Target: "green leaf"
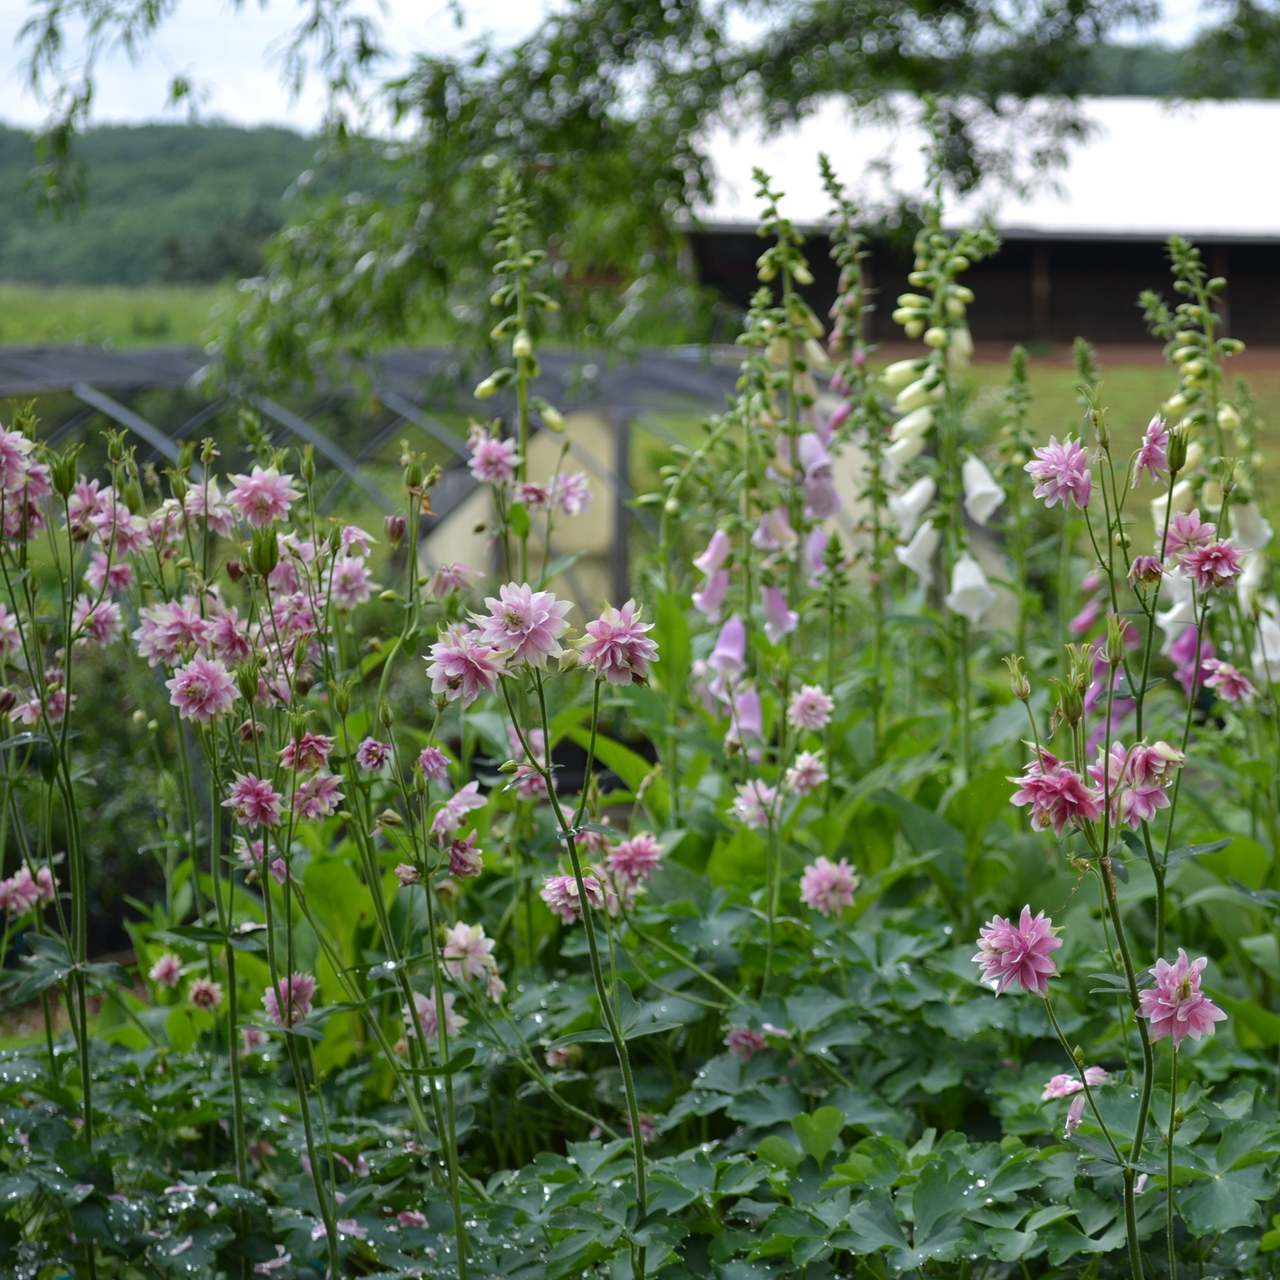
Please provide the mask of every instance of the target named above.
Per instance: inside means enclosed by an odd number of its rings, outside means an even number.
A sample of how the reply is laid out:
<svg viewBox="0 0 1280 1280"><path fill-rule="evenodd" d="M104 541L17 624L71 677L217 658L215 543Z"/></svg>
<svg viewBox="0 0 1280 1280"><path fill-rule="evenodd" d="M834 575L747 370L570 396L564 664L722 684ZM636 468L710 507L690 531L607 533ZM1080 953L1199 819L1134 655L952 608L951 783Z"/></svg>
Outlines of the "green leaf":
<svg viewBox="0 0 1280 1280"><path fill-rule="evenodd" d="M539 577L537 585L539 590L548 584L565 573L577 563L585 553L581 551L574 551L557 556L553 558Z"/></svg>
<svg viewBox="0 0 1280 1280"><path fill-rule="evenodd" d="M812 1158L820 1168L833 1147L845 1125L844 1115L838 1107L826 1106L815 1111L812 1115L800 1114L793 1117L791 1123L804 1153Z"/></svg>
<svg viewBox="0 0 1280 1280"><path fill-rule="evenodd" d="M803 1157L792 1144L779 1136L771 1134L762 1139L757 1146L757 1155L763 1160L777 1168L796 1169L802 1163Z"/></svg>
<svg viewBox="0 0 1280 1280"><path fill-rule="evenodd" d="M531 531L531 521L528 511L522 502L518 501L512 503L508 511L508 525L513 534L520 539L527 538Z"/></svg>
<svg viewBox="0 0 1280 1280"><path fill-rule="evenodd" d="M1012 1263L1029 1256L1039 1237L1035 1230L1020 1231L1006 1228L988 1228L985 1232L985 1239L995 1257L1001 1262Z"/></svg>
<svg viewBox="0 0 1280 1280"><path fill-rule="evenodd" d="M906 1242L892 1200L885 1190L877 1190L860 1199L850 1212L846 1220L846 1229L836 1232L828 1240L833 1248L843 1249L858 1255L867 1255L884 1248L902 1248Z"/></svg>
<svg viewBox="0 0 1280 1280"><path fill-rule="evenodd" d="M653 636L658 645L660 660L658 671L663 687L683 691L687 685L691 654L688 624L678 598L670 593L660 593L656 602L656 623Z"/></svg>

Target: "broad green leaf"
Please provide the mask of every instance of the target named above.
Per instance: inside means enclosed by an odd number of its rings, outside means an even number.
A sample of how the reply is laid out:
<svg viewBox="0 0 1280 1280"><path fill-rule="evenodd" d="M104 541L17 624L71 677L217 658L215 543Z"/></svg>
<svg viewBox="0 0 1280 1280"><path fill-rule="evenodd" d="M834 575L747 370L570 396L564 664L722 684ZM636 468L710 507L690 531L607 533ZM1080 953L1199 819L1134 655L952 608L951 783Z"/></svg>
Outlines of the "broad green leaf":
<svg viewBox="0 0 1280 1280"><path fill-rule="evenodd" d="M846 1219L846 1228L833 1234L828 1240L832 1247L846 1250L858 1255L867 1255L884 1248L902 1248L906 1243L892 1200L885 1190L871 1192L856 1203Z"/></svg>
<svg viewBox="0 0 1280 1280"><path fill-rule="evenodd" d="M756 1147L759 1158L778 1168L797 1169L804 1158L788 1141L776 1135L770 1134L763 1138Z"/></svg>
<svg viewBox="0 0 1280 1280"><path fill-rule="evenodd" d="M833 1106L824 1106L810 1115L800 1114L792 1117L791 1123L804 1154L811 1156L820 1168L833 1147L845 1125L845 1119L841 1110Z"/></svg>

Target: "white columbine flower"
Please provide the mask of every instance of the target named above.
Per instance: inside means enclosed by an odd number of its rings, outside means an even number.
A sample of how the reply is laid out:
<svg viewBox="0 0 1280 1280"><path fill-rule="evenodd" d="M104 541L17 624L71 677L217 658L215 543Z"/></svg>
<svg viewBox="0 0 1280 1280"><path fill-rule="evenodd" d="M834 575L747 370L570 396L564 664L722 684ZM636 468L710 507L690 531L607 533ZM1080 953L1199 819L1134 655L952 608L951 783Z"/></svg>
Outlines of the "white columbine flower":
<svg viewBox="0 0 1280 1280"><path fill-rule="evenodd" d="M961 471L965 511L979 526L985 526L989 518L1004 501L1006 494L983 462L975 456L969 455L964 460Z"/></svg>
<svg viewBox="0 0 1280 1280"><path fill-rule="evenodd" d="M949 609L964 616L973 626L978 623L997 598L997 593L990 585L980 565L968 552L963 552L953 567L951 590L945 597L945 603Z"/></svg>
<svg viewBox="0 0 1280 1280"><path fill-rule="evenodd" d="M942 536L940 531L935 529L931 520L926 520L916 531L908 546L895 547L895 555L902 564L917 574L925 587L932 583L932 560L941 542Z"/></svg>
<svg viewBox="0 0 1280 1280"><path fill-rule="evenodd" d="M900 539L907 542L911 539L924 513L933 501L936 494L937 486L932 478L923 476L902 493L888 496L888 504L891 514L898 525Z"/></svg>

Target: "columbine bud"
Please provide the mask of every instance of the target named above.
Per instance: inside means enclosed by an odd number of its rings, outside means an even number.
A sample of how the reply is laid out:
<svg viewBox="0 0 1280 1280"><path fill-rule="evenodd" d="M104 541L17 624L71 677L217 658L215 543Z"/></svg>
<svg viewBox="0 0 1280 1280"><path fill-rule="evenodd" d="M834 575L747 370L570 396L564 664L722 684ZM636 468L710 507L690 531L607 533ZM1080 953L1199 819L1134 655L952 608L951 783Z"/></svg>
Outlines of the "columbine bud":
<svg viewBox="0 0 1280 1280"><path fill-rule="evenodd" d="M120 489L126 506L132 514L137 515L145 511L145 499L139 482L136 477L129 477Z"/></svg>
<svg viewBox="0 0 1280 1280"><path fill-rule="evenodd" d="M313 444L306 444L300 452L299 472L305 484L309 486L313 484L316 476L316 469Z"/></svg>
<svg viewBox="0 0 1280 1280"><path fill-rule="evenodd" d="M1152 555L1143 555L1135 558L1130 567L1129 578L1130 584L1135 587L1140 585L1149 587L1159 582L1162 576L1162 568L1160 560Z"/></svg>
<svg viewBox="0 0 1280 1280"><path fill-rule="evenodd" d="M1167 458L1171 476L1179 473L1184 469L1187 460L1188 444L1186 432L1179 428L1171 432L1167 452Z"/></svg>
<svg viewBox="0 0 1280 1280"><path fill-rule="evenodd" d="M1120 666L1124 659L1125 647L1124 639L1125 635L1125 624L1123 619L1116 614L1107 615L1106 624L1106 659L1109 665L1114 668Z"/></svg>
<svg viewBox="0 0 1280 1280"><path fill-rule="evenodd" d="M279 563L279 548L277 531L272 527L259 527L252 530L248 559L251 570L259 577L266 578L272 573Z"/></svg>
<svg viewBox="0 0 1280 1280"><path fill-rule="evenodd" d="M520 766L515 760L508 760L499 767L499 772L505 774L511 774L517 772Z"/></svg>
<svg viewBox="0 0 1280 1280"><path fill-rule="evenodd" d="M421 882L421 877L416 868L406 863L401 863L395 869L396 877L402 887L407 887Z"/></svg>
<svg viewBox="0 0 1280 1280"><path fill-rule="evenodd" d="M380 706L380 718L381 722L385 727L390 728L394 722L394 716L390 705L384 700Z"/></svg>
<svg viewBox="0 0 1280 1280"><path fill-rule="evenodd" d="M388 808L380 813L377 818L378 824L382 826L403 826L403 820L400 814L394 809Z"/></svg>
<svg viewBox="0 0 1280 1280"><path fill-rule="evenodd" d="M251 705L258 695L258 685L259 679L256 663L248 662L237 667L235 673L238 690L247 703Z"/></svg>
<svg viewBox="0 0 1280 1280"><path fill-rule="evenodd" d="M570 673L580 665L581 655L576 649L565 649L559 659L559 671L564 674Z"/></svg>
<svg viewBox="0 0 1280 1280"><path fill-rule="evenodd" d="M0 716L8 716L17 702L17 696L13 690L7 687L4 687L0 689Z"/></svg>
<svg viewBox="0 0 1280 1280"><path fill-rule="evenodd" d="M1010 671L1010 685L1013 696L1018 700L1025 703L1029 700L1031 693L1030 681L1021 666L1022 659L1018 655L1004 659Z"/></svg>
<svg viewBox="0 0 1280 1280"><path fill-rule="evenodd" d="M61 454L52 454L50 460L50 479L55 492L64 499L73 491L76 480L76 464L79 446L71 446Z"/></svg>
<svg viewBox="0 0 1280 1280"><path fill-rule="evenodd" d="M124 448L122 434L115 431L108 431L108 459L113 464L119 464L123 462L124 456Z"/></svg>
<svg viewBox="0 0 1280 1280"><path fill-rule="evenodd" d="M238 559L231 559L226 562L225 569L227 575L233 583L237 582L242 578L244 571L244 567Z"/></svg>
<svg viewBox="0 0 1280 1280"><path fill-rule="evenodd" d="M394 547L398 547L405 537L407 526L405 517L398 515L387 515L384 519L383 524L384 534L389 544Z"/></svg>
<svg viewBox="0 0 1280 1280"><path fill-rule="evenodd" d="M1073 1053L1073 1058L1078 1066L1083 1066L1085 1059L1085 1055L1082 1047L1076 1046Z"/></svg>

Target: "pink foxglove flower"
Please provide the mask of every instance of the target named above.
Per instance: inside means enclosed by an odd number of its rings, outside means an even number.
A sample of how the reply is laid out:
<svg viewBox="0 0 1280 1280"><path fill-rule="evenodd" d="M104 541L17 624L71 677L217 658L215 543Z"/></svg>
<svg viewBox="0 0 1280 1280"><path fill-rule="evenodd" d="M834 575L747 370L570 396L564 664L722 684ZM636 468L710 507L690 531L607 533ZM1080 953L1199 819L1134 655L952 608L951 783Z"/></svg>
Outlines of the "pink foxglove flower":
<svg viewBox="0 0 1280 1280"><path fill-rule="evenodd" d="M159 957L149 971L149 978L159 986L169 989L176 988L181 978L182 966L180 959L172 953L165 953Z"/></svg>
<svg viewBox="0 0 1280 1280"><path fill-rule="evenodd" d="M1067 1097L1082 1091L1084 1087L1079 1075L1059 1074L1052 1077L1046 1084L1040 1099L1047 1101ZM1092 1066L1085 1069L1084 1076L1088 1085L1092 1087L1105 1083L1109 1078L1109 1073L1101 1067Z"/></svg>
<svg viewBox="0 0 1280 1280"><path fill-rule="evenodd" d="M801 797L805 797L817 791L828 779L829 775L822 758L822 752L799 752L793 764L785 774L785 788Z"/></svg>
<svg viewBox="0 0 1280 1280"><path fill-rule="evenodd" d="M310 820L327 817L333 814L344 797L341 787L342 779L335 774L315 773L295 786L293 797L293 808L301 820Z"/></svg>
<svg viewBox="0 0 1280 1280"><path fill-rule="evenodd" d="M1164 557L1170 566L1177 566L1188 553L1209 546L1214 540L1216 533L1216 525L1201 521L1198 509L1189 512L1176 512L1171 518L1163 551ZM1157 539L1156 552L1161 553L1160 543Z"/></svg>
<svg viewBox="0 0 1280 1280"><path fill-rule="evenodd" d="M81 643L91 642L101 648L120 638L124 631L123 615L120 605L111 600L96 600L83 593L77 597L73 607L72 621L73 633Z"/></svg>
<svg viewBox="0 0 1280 1280"><path fill-rule="evenodd" d="M463 627L451 626L441 632L441 639L432 646L428 674L432 679L432 693L444 692L450 701L460 698L463 707L469 706L483 692L491 693L495 691L497 680L504 670L505 662L497 650L486 643L480 633Z"/></svg>
<svg viewBox="0 0 1280 1280"><path fill-rule="evenodd" d="M446 930L443 953L446 971L457 981L486 977L489 971L497 966L493 953L495 940L487 938L482 924L470 925L460 922Z"/></svg>
<svg viewBox="0 0 1280 1280"><path fill-rule="evenodd" d="M767 826L773 816L777 795L776 789L758 780L750 780L737 786L737 795L733 803L734 815L750 829L758 829Z"/></svg>
<svg viewBox="0 0 1280 1280"><path fill-rule="evenodd" d="M1064 1128L1064 1138L1069 1138L1079 1127L1082 1121L1086 1102L1085 1095L1081 1093L1074 1097L1069 1106Z"/></svg>
<svg viewBox="0 0 1280 1280"><path fill-rule="evenodd" d="M390 744L382 742L370 736L364 739L357 748L356 757L358 766L367 771L376 772L385 767L392 757L392 748Z"/></svg>
<svg viewBox="0 0 1280 1280"><path fill-rule="evenodd" d="M1041 760L1032 762L1022 777L1007 779L1020 787L1011 798L1011 803L1019 807L1032 805L1031 824L1033 830L1041 831L1052 827L1056 836L1061 836L1067 825L1082 826L1084 822L1100 820L1102 809L1102 795L1089 788L1074 770L1059 761L1047 751L1041 751Z"/></svg>
<svg viewBox="0 0 1280 1280"><path fill-rule="evenodd" d="M792 727L798 730L820 731L828 724L834 707L834 700L818 685L803 685L790 696L788 708L788 719Z"/></svg>
<svg viewBox="0 0 1280 1280"><path fill-rule="evenodd" d="M292 770L296 767L299 772L311 772L325 767L334 744L334 739L330 736L307 732L299 739L290 742L278 753L284 769Z"/></svg>
<svg viewBox="0 0 1280 1280"><path fill-rule="evenodd" d="M452 840L449 848L448 861L450 874L460 879L477 878L483 871L482 851L477 847L478 834L473 830L464 838Z"/></svg>
<svg viewBox="0 0 1280 1280"><path fill-rule="evenodd" d="M732 745L740 748L749 738L762 739L764 735L762 705L757 689L750 685L736 693L732 700L730 729L726 737L726 746Z"/></svg>
<svg viewBox="0 0 1280 1280"><path fill-rule="evenodd" d="M373 581L372 574L363 558L342 555L334 563L330 588L330 594L336 608L343 612L350 612L367 601L373 593Z"/></svg>
<svg viewBox="0 0 1280 1280"><path fill-rule="evenodd" d="M1029 906L1024 906L1018 925L997 915L980 930L978 950L972 960L982 968L982 981L993 985L997 996L1016 984L1026 993L1047 996L1049 978L1058 972L1051 953L1063 945L1057 931L1042 911L1033 918Z"/></svg>
<svg viewBox="0 0 1280 1280"><path fill-rule="evenodd" d="M546 878L540 895L549 908L559 915L564 924L572 924L581 918L582 908L576 878L572 875L561 875ZM583 886L586 892L588 904L593 910L602 910L605 905L605 895L599 879L592 874L583 876Z"/></svg>
<svg viewBox="0 0 1280 1280"><path fill-rule="evenodd" d="M755 1053L762 1051L768 1047L766 1038L762 1033L748 1028L732 1028L726 1036L723 1042L730 1052L737 1054L743 1063L749 1062Z"/></svg>
<svg viewBox="0 0 1280 1280"><path fill-rule="evenodd" d="M487 597L485 602L489 609L489 615L481 618L481 638L496 652L509 652L511 664L526 663L544 669L548 658L558 658L563 651L558 639L568 628L567 615L572 607L569 601L558 601L552 592L535 591L527 584L508 583L499 587L499 598Z"/></svg>
<svg viewBox="0 0 1280 1280"><path fill-rule="evenodd" d="M608 859L610 871L619 882L634 885L651 878L663 855L663 851L655 835L646 831L632 837L610 850Z"/></svg>
<svg viewBox="0 0 1280 1280"><path fill-rule="evenodd" d="M427 781L436 782L445 780L448 776L448 759L440 749L434 746L429 746L420 753L418 760L418 766Z"/></svg>
<svg viewBox="0 0 1280 1280"><path fill-rule="evenodd" d="M1080 509L1087 508L1091 494L1091 478L1086 451L1077 440L1067 438L1060 444L1052 435L1048 446L1033 449L1034 458L1025 464L1024 470L1037 482L1033 492L1034 497L1044 499L1048 508L1061 501L1065 507L1068 498Z"/></svg>
<svg viewBox="0 0 1280 1280"><path fill-rule="evenodd" d="M692 565L709 578L722 569L731 551L731 543L728 533L722 529L716 529L706 549L700 556L693 558Z"/></svg>
<svg viewBox="0 0 1280 1280"><path fill-rule="evenodd" d="M468 442L472 455L468 465L475 479L482 483L501 485L509 484L514 480L516 469L521 460L518 454L516 441L512 439L505 440L494 438L483 427L475 427Z"/></svg>
<svg viewBox="0 0 1280 1280"><path fill-rule="evenodd" d="M250 774L238 774L223 805L232 809L238 821L245 825L277 826L282 815L282 797L269 783Z"/></svg>
<svg viewBox="0 0 1280 1280"><path fill-rule="evenodd" d="M799 624L799 613L789 608L784 592L779 587L761 587L761 594L765 618L765 632L771 644L777 645L788 634L795 630Z"/></svg>
<svg viewBox="0 0 1280 1280"><path fill-rule="evenodd" d="M479 782L474 780L461 787L453 796L448 798L435 814L431 826L432 835L437 838L452 834L458 830L467 812L484 807L487 802L485 797L478 795Z"/></svg>
<svg viewBox="0 0 1280 1280"><path fill-rule="evenodd" d="M200 978L192 983L189 992L189 997L191 1004L200 1009L211 1011L219 1007L223 999L223 989L221 985L207 978Z"/></svg>
<svg viewBox="0 0 1280 1280"><path fill-rule="evenodd" d="M174 676L166 682L166 688L170 690L170 703L177 708L180 717L206 724L228 712L239 697L235 679L221 662L196 655L187 663L176 670Z"/></svg>
<svg viewBox="0 0 1280 1280"><path fill-rule="evenodd" d="M1145 469L1154 483L1168 473L1168 449L1170 434L1164 422L1157 416L1152 419L1147 428L1141 445L1136 456L1133 469L1132 487L1136 488Z"/></svg>
<svg viewBox="0 0 1280 1280"><path fill-rule="evenodd" d="M586 638L581 645L582 659L587 666L610 684L624 686L636 681L643 682L648 679L650 663L657 660L659 646L645 634L653 629L653 624L640 622L640 610L632 599L618 609L605 605L600 617L585 625Z"/></svg>
<svg viewBox="0 0 1280 1280"><path fill-rule="evenodd" d="M724 601L727 596L730 585L730 570L721 568L713 572L704 584L703 589L692 593L692 603L704 616L710 624L719 623Z"/></svg>
<svg viewBox="0 0 1280 1280"><path fill-rule="evenodd" d="M779 505L763 515L751 540L753 545L762 550L769 551L781 551L790 556L798 544L798 536L791 526L786 508Z"/></svg>
<svg viewBox="0 0 1280 1280"><path fill-rule="evenodd" d="M1227 541L1216 541L1186 552L1181 559L1181 566L1184 573L1200 591L1216 590L1228 585L1239 575L1243 564L1244 552Z"/></svg>
<svg viewBox="0 0 1280 1280"><path fill-rule="evenodd" d="M1176 1049L1187 1035L1198 1041L1204 1034L1214 1034L1214 1024L1228 1016L1201 992L1201 974L1208 961L1204 956L1190 963L1184 950L1179 948L1177 961L1171 965L1161 957L1149 972L1155 977L1155 985L1140 992L1140 1016L1149 1019L1151 1040L1156 1040L1171 1035Z"/></svg>
<svg viewBox="0 0 1280 1280"><path fill-rule="evenodd" d="M251 526L264 527L287 517L293 501L302 496L300 491L293 488L291 475L281 475L275 467L264 469L260 466L254 466L251 473L231 476L232 487L227 500Z"/></svg>
<svg viewBox="0 0 1280 1280"><path fill-rule="evenodd" d="M276 986L268 988L261 999L268 1019L276 1027L285 1027L285 1015L290 1015L290 1025L294 1025L309 1015L312 1009L312 999L317 986L316 979L310 973L296 972L288 979L280 979Z"/></svg>
<svg viewBox="0 0 1280 1280"><path fill-rule="evenodd" d="M800 897L803 904L825 916L837 915L853 903L859 879L845 858L838 863L821 856L806 868L801 878Z"/></svg>
<svg viewBox="0 0 1280 1280"><path fill-rule="evenodd" d="M720 630L714 650L708 659L708 666L723 676L733 677L745 670L746 629L741 617L735 612Z"/></svg>
<svg viewBox="0 0 1280 1280"><path fill-rule="evenodd" d="M436 1041L439 1029L437 1008L434 995L429 997L420 992L413 992L413 1012L406 1008L403 1013L408 1034L416 1036L420 1030L428 1042ZM443 1000L445 1031L451 1037L467 1024L467 1019L455 1011L454 1006L456 998L453 993L445 993Z"/></svg>
<svg viewBox="0 0 1280 1280"><path fill-rule="evenodd" d="M1214 658L1203 663L1203 668L1211 673L1204 681L1206 687L1213 688L1224 701L1235 704L1245 700L1249 700L1256 696L1257 690L1248 675L1240 671L1233 664Z"/></svg>

